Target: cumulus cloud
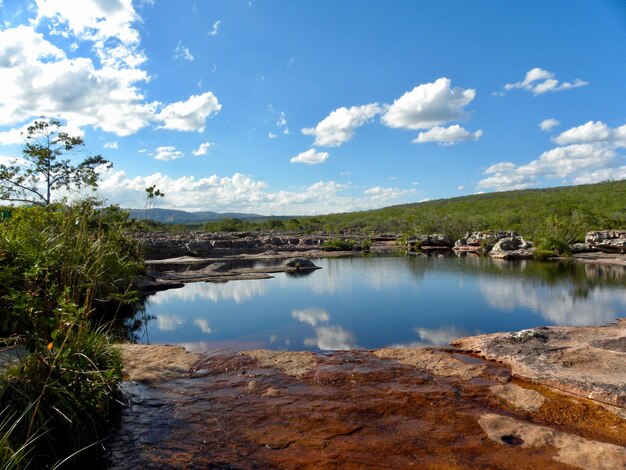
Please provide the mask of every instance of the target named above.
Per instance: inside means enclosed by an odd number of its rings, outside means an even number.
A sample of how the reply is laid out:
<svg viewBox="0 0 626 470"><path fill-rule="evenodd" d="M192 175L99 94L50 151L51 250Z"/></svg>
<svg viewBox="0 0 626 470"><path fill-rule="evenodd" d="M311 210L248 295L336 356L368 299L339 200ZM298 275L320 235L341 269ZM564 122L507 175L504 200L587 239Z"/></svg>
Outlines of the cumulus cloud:
<svg viewBox="0 0 626 470"><path fill-rule="evenodd" d="M193 324L199 328L203 333L207 334L211 334L213 331L209 325L207 320L198 318L197 318L193 320Z"/></svg>
<svg viewBox="0 0 626 470"><path fill-rule="evenodd" d="M206 143L201 143L197 149L191 152L195 156L199 156L206 155L213 144L214 143L208 142L204 142Z"/></svg>
<svg viewBox="0 0 626 470"><path fill-rule="evenodd" d="M118 149L118 142L116 141L111 141L113 142L108 142L103 145L103 148L108 149Z"/></svg>
<svg viewBox="0 0 626 470"><path fill-rule="evenodd" d="M179 59L187 61L193 61L194 57L187 46L183 45L181 41L179 41L175 49L174 54L175 59Z"/></svg>
<svg viewBox="0 0 626 470"><path fill-rule="evenodd" d="M571 82L560 82L555 78L555 74L540 68L534 68L526 73L524 80L513 83L508 83L504 85L504 89L508 91L514 89L524 89L531 92L535 95L539 95L548 92L554 92L584 86L589 83L578 78Z"/></svg>
<svg viewBox="0 0 626 470"><path fill-rule="evenodd" d="M559 146L544 152L535 160L523 165L516 165L510 162L501 162L491 166L483 172L487 177L479 181L478 187L482 189L504 190L523 189L537 185L541 178L557 178L563 180L569 179L574 184L591 183L610 179L617 180L624 178L623 166L612 169L611 165L618 154L616 150L626 146L626 124L613 129L600 121L590 121L582 125L566 130L553 139Z"/></svg>
<svg viewBox="0 0 626 470"><path fill-rule="evenodd" d="M626 130L626 125L614 130L609 128L606 124L600 121L588 121L588 122L580 126L569 129L565 131L553 139L555 143L562 145L577 143L600 142L606 142L612 140L620 140L620 134L624 134Z"/></svg>
<svg viewBox="0 0 626 470"><path fill-rule="evenodd" d="M192 95L187 101L176 102L164 107L154 118L163 123L160 127L166 129L203 132L205 129L205 121L208 117L217 113L221 110L221 105L216 97L210 91L199 95Z"/></svg>
<svg viewBox="0 0 626 470"><path fill-rule="evenodd" d="M606 168L597 170L577 176L574 180L574 184L590 184L605 181L616 181L626 179L626 166L622 166L615 168Z"/></svg>
<svg viewBox="0 0 626 470"><path fill-rule="evenodd" d="M321 350L350 350L356 348L356 340L353 334L349 331L341 327L333 326L315 327L316 338L308 338L304 340L304 346L316 346Z"/></svg>
<svg viewBox="0 0 626 470"><path fill-rule="evenodd" d="M292 163L303 163L311 165L321 163L328 159L330 153L326 152L319 152L313 148L308 150L300 153L296 156L291 158L290 161Z"/></svg>
<svg viewBox="0 0 626 470"><path fill-rule="evenodd" d="M551 118L550 119L546 119L542 121L539 125L540 129L543 131L547 132L560 125L560 121L556 120L558 119Z"/></svg>
<svg viewBox="0 0 626 470"><path fill-rule="evenodd" d="M413 143L420 143L435 142L441 145L451 145L461 141L478 140L483 134L482 129L472 133L469 132L459 125L453 125L446 128L440 126L436 126L425 132L420 132Z"/></svg>
<svg viewBox="0 0 626 470"><path fill-rule="evenodd" d="M292 310L292 317L296 319L301 322L307 323L315 327L319 323L325 323L330 320L330 316L326 310L314 308L308 308L310 309L296 310Z"/></svg>
<svg viewBox="0 0 626 470"><path fill-rule="evenodd" d="M164 128L179 130L198 130L204 128L203 118L219 111L220 105L211 93L168 105L155 101L147 102L140 86L150 80L147 72L140 67L147 59L140 50L140 36L135 26L140 20L129 0L106 2L95 0L84 0L78 9L73 3L59 0L36 0L37 18L29 24L0 30L0 81L3 91L0 97L0 125L13 126L42 115L67 121L69 127L78 128L89 126L120 136L131 135L157 121ZM59 37L77 46L79 42L89 42L96 57L68 57L65 52L53 44ZM198 109L185 109L185 104L189 108L196 103ZM47 31L48 39L37 30Z"/></svg>
<svg viewBox="0 0 626 470"><path fill-rule="evenodd" d="M157 328L161 331L174 331L182 327L185 323L184 319L177 315L162 314L157 317Z"/></svg>
<svg viewBox="0 0 626 470"><path fill-rule="evenodd" d="M348 184L342 184L331 181L320 181L307 186L272 192L266 182L255 180L249 176L237 173L229 177L222 177L214 175L203 178L188 176L174 178L158 173L145 176L129 177L125 172L112 169L102 172L98 193L112 204L119 204L123 207L142 207L145 203L145 188L154 185L165 190L166 196L163 205L191 211L210 210L221 212L231 211L278 215L299 214L315 214L370 209L407 201L407 197L414 194L415 189L387 188L377 187L361 191L355 190Z"/></svg>
<svg viewBox="0 0 626 470"><path fill-rule="evenodd" d="M447 78L440 78L432 83L421 84L394 101L382 116L382 122L386 125L393 128L418 129L426 129L463 118L465 114L464 109L475 97L476 93L474 89L463 89L459 87L451 88L451 80Z"/></svg>
<svg viewBox="0 0 626 470"><path fill-rule="evenodd" d="M153 155L155 159L165 161L174 160L180 158L184 156L183 152L179 151L173 146L162 146L155 149L155 151Z"/></svg>
<svg viewBox="0 0 626 470"><path fill-rule="evenodd" d="M317 124L315 128L306 128L302 129L302 134L315 136L315 146L335 147L347 142L353 138L355 129L367 123L375 116L381 112L381 108L378 103L374 103L361 106L355 106L348 108L342 107L333 111L325 118Z"/></svg>

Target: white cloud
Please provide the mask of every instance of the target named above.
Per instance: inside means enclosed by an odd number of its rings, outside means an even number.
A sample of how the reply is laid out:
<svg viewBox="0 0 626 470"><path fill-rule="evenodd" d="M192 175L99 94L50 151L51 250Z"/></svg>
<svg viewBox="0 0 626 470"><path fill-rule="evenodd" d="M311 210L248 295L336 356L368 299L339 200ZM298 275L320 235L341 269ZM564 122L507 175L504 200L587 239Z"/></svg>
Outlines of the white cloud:
<svg viewBox="0 0 626 470"><path fill-rule="evenodd" d="M219 29L221 24L221 20L216 20L218 21L214 22L212 26L210 31L207 33L211 36L215 36L219 34Z"/></svg>
<svg viewBox="0 0 626 470"><path fill-rule="evenodd" d="M322 309L312 308L300 310L292 310L292 317L302 322L310 324L312 326L317 326L318 323L326 323L330 320L330 316L327 311Z"/></svg>
<svg viewBox="0 0 626 470"><path fill-rule="evenodd" d="M331 326L327 326L323 327L315 327L316 338L304 339L304 346L316 346L321 350L350 350L356 348L356 341L354 336L351 332L346 330L341 327Z"/></svg>
<svg viewBox="0 0 626 470"><path fill-rule="evenodd" d="M213 143L209 142L204 142L206 143L201 143L197 149L191 152L195 156L199 156L206 155L211 146L213 146Z"/></svg>
<svg viewBox="0 0 626 470"><path fill-rule="evenodd" d="M415 332L419 337L422 343L438 346L449 346L451 342L458 338L467 336L467 332L454 326L449 326L436 329L416 328Z"/></svg>
<svg viewBox="0 0 626 470"><path fill-rule="evenodd" d="M303 163L311 165L321 163L328 159L330 153L326 152L319 152L313 148L308 150L300 153L296 156L291 158L290 161L292 163Z"/></svg>
<svg viewBox="0 0 626 470"><path fill-rule="evenodd" d="M596 183L604 181L616 181L626 179L626 166L622 166L617 168L606 168L597 170L590 173L585 173L579 176L574 179L574 184L589 184Z"/></svg>
<svg viewBox="0 0 626 470"><path fill-rule="evenodd" d="M154 158L158 160L167 161L177 159L182 157L185 155L181 151L177 150L174 146L162 146L155 149L155 153L153 154Z"/></svg>
<svg viewBox="0 0 626 470"><path fill-rule="evenodd" d="M165 191L166 197L160 206L192 211L209 210L221 212L246 212L270 215L315 214L361 210L382 207L401 202L408 202L407 198L414 194L414 189L406 190L399 188L374 188L356 193L349 184L342 184L331 181L321 181L307 186L272 192L265 181L257 181L249 176L237 173L230 177L222 177L214 175L203 178L188 176L173 178L158 172L147 176L128 177L124 171L113 170L103 171L97 192L113 204L118 204L124 207L143 207L145 203L145 187L155 185Z"/></svg>
<svg viewBox="0 0 626 470"><path fill-rule="evenodd" d="M558 119L551 118L550 119L546 119L542 121L539 125L540 129L543 131L547 132L560 125L560 121L556 120Z"/></svg>
<svg viewBox="0 0 626 470"><path fill-rule="evenodd" d="M278 136L277 135L271 132L268 133L268 138L270 139L274 139Z"/></svg>
<svg viewBox="0 0 626 470"><path fill-rule="evenodd" d="M444 124L450 121L458 120L464 117L464 108L475 98L476 92L472 89L463 89L459 87L450 88L451 80L447 78L440 78L432 83L421 84L394 101L382 116L382 122L386 125L393 128L418 129L425 129Z"/></svg>
<svg viewBox="0 0 626 470"><path fill-rule="evenodd" d="M534 186L537 182L539 177L556 178L579 177L581 172L604 167L608 165L615 156L614 150L607 145L599 144L575 144L563 147L558 147L542 153L539 158L524 165L518 166L512 163L506 162L499 163L488 168L484 173L492 175L480 181L478 185L481 189L507 190L522 189Z"/></svg>
<svg viewBox="0 0 626 470"><path fill-rule="evenodd" d="M319 146L336 147L352 139L354 134L355 129L367 123L375 116L381 112L381 107L376 103L359 106L354 106L350 108L341 107L333 111L325 118L317 124L315 128L306 128L302 129L302 134L315 136L315 145Z"/></svg>
<svg viewBox="0 0 626 470"><path fill-rule="evenodd" d="M554 92L583 86L589 84L581 79L576 79L572 82L559 82L555 77L554 73L538 68L534 68L526 73L524 80L513 83L508 83L504 85L504 90L519 89L524 89L530 91L535 95L539 95L548 92Z"/></svg>
<svg viewBox="0 0 626 470"><path fill-rule="evenodd" d="M605 142L616 138L618 134L618 130L612 130L604 123L600 121L588 121L588 122L580 126L569 129L565 131L553 139L555 143L562 145L577 143L600 142ZM626 126L623 126L626 130Z"/></svg>
<svg viewBox="0 0 626 470"><path fill-rule="evenodd" d="M205 121L208 117L217 113L221 110L221 105L211 91L198 95L193 95L186 101L176 102L164 107L155 117L159 121L163 122L161 128L184 131L192 131L203 132L205 129Z"/></svg>
<svg viewBox="0 0 626 470"><path fill-rule="evenodd" d="M459 125L453 125L446 128L444 127L436 126L425 132L420 132L413 143L420 143L435 142L441 145L451 145L458 142L472 140L478 140L483 135L483 131L479 130L473 133L469 132Z"/></svg>
<svg viewBox="0 0 626 470"><path fill-rule="evenodd" d="M564 180L570 179L571 183L576 184L590 183L607 180L618 180L624 178L624 167L611 168L611 164L618 154L617 150L626 146L626 124L613 129L600 121L590 121L582 125L566 130L552 140L560 146L544 152L535 160L523 165L516 165L510 162L500 162L486 169L483 174L490 175L478 182L478 188L500 190L522 189L537 185L541 178L556 178Z"/></svg>
<svg viewBox="0 0 626 470"><path fill-rule="evenodd" d="M187 46L183 45L181 41L179 41L175 49L174 54L175 59L179 59L189 61L193 61L194 57Z"/></svg>
<svg viewBox="0 0 626 470"><path fill-rule="evenodd" d="M157 317L157 328L161 331L174 331L178 329L185 324L185 320L177 315L172 315L162 314Z"/></svg>
<svg viewBox="0 0 626 470"><path fill-rule="evenodd" d="M113 142L108 142L103 145L103 148L108 149L118 149L118 142L116 141L111 141Z"/></svg>
<svg viewBox="0 0 626 470"><path fill-rule="evenodd" d="M457 190L461 191L466 188L464 186L464 185L459 185L457 188Z"/></svg>
<svg viewBox="0 0 626 470"><path fill-rule="evenodd" d="M193 320L193 324L197 326L203 333L207 334L211 334L213 331L210 327L207 320L197 318Z"/></svg>
<svg viewBox="0 0 626 470"><path fill-rule="evenodd" d="M131 135L157 121L165 128L179 130L196 130L204 128L204 119L221 108L217 100L210 92L183 102L164 105L157 101L147 102L140 86L151 78L140 67L147 59L139 49L140 37L135 26L140 20L129 0L104 1L98 0L83 0L79 9L71 2L59 0L36 0L37 19L28 26L21 26L0 30L0 82L2 86L0 97L0 125L12 126L42 115L67 121L68 127L79 129L88 125L119 136ZM88 40L97 57L69 57L53 43L58 40L77 44ZM49 33L48 40L34 28L45 28ZM185 109L196 103L198 109ZM5 134L5 141L10 137Z"/></svg>
<svg viewBox="0 0 626 470"><path fill-rule="evenodd" d="M106 2L99 0L82 0L79 9L74 3L63 0L36 0L38 14L35 24L39 25L45 20L50 21L51 33L67 37L71 35L80 40L93 42L94 49L103 65L113 67L135 67L146 60L144 54L136 50L140 40L139 32L132 26L140 19L133 8L131 0L119 0Z"/></svg>

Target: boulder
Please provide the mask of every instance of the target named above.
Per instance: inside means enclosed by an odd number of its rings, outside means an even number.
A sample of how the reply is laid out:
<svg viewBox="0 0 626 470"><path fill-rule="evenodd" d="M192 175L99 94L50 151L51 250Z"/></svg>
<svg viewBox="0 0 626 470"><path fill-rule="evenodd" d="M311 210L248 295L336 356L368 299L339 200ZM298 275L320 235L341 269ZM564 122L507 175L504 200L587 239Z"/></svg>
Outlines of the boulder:
<svg viewBox="0 0 626 470"><path fill-rule="evenodd" d="M626 230L605 230L603 231L588 232L585 238L585 242L592 248L599 251L610 253L615 253L622 254L626 253Z"/></svg>
<svg viewBox="0 0 626 470"><path fill-rule="evenodd" d="M294 268L297 270L308 270L319 269L321 268L314 264L311 260L303 258L290 258L284 262L284 266L291 267L289 268Z"/></svg>
<svg viewBox="0 0 626 470"><path fill-rule="evenodd" d="M497 242L489 253L490 256L500 259L528 259L533 257L532 243L528 242L522 237L518 235L517 236L502 238Z"/></svg>
<svg viewBox="0 0 626 470"><path fill-rule="evenodd" d="M518 233L513 231L478 231L476 232L467 232L464 237L461 238L454 243L455 247L463 247L467 246L480 247L484 246L491 247L495 245L500 239L514 237L518 236Z"/></svg>

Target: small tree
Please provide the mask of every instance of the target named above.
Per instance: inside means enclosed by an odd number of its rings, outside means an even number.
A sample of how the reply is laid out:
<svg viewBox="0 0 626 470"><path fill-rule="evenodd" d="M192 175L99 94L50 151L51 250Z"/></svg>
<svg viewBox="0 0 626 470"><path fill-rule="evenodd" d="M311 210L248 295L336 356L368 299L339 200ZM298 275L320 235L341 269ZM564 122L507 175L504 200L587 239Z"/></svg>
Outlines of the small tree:
<svg viewBox="0 0 626 470"><path fill-rule="evenodd" d="M78 152L76 148L84 145L83 138L70 136L65 132L61 131L61 123L56 120L37 120L28 127L25 138L26 142L23 152L23 158L14 160L8 165L0 164L0 200L25 203L46 206L52 202L52 193L60 189L75 190L85 187L97 188L98 175L95 169L103 164L110 169L111 163L99 155L86 157L81 163L75 165L68 159L61 159L62 156L70 156Z"/></svg>
<svg viewBox="0 0 626 470"><path fill-rule="evenodd" d="M159 199L165 198L165 194L156 187L156 184L151 186L145 189L146 193L146 203L145 208L146 214L145 218L148 219L149 213L152 209L156 208L156 205Z"/></svg>

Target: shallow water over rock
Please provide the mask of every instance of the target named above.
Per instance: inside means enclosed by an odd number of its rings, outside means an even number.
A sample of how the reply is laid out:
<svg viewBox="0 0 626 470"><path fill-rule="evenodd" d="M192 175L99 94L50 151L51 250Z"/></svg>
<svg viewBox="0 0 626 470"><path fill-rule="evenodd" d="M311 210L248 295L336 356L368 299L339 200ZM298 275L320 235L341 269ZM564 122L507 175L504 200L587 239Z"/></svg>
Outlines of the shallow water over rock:
<svg viewBox="0 0 626 470"><path fill-rule="evenodd" d="M412 349L408 350L354 351L325 354L262 351L202 356L189 372L175 364L166 379L142 374L141 370L130 371L130 378L141 379L125 383L130 405L124 411L120 434L112 441L111 468L408 468L521 468L568 468L582 461L586 468L617 468L615 464L626 465L626 421L589 401L564 397L541 387L511 382L508 367L442 350ZM146 346L132 350L138 365L142 355L155 357L155 351Z"/></svg>

